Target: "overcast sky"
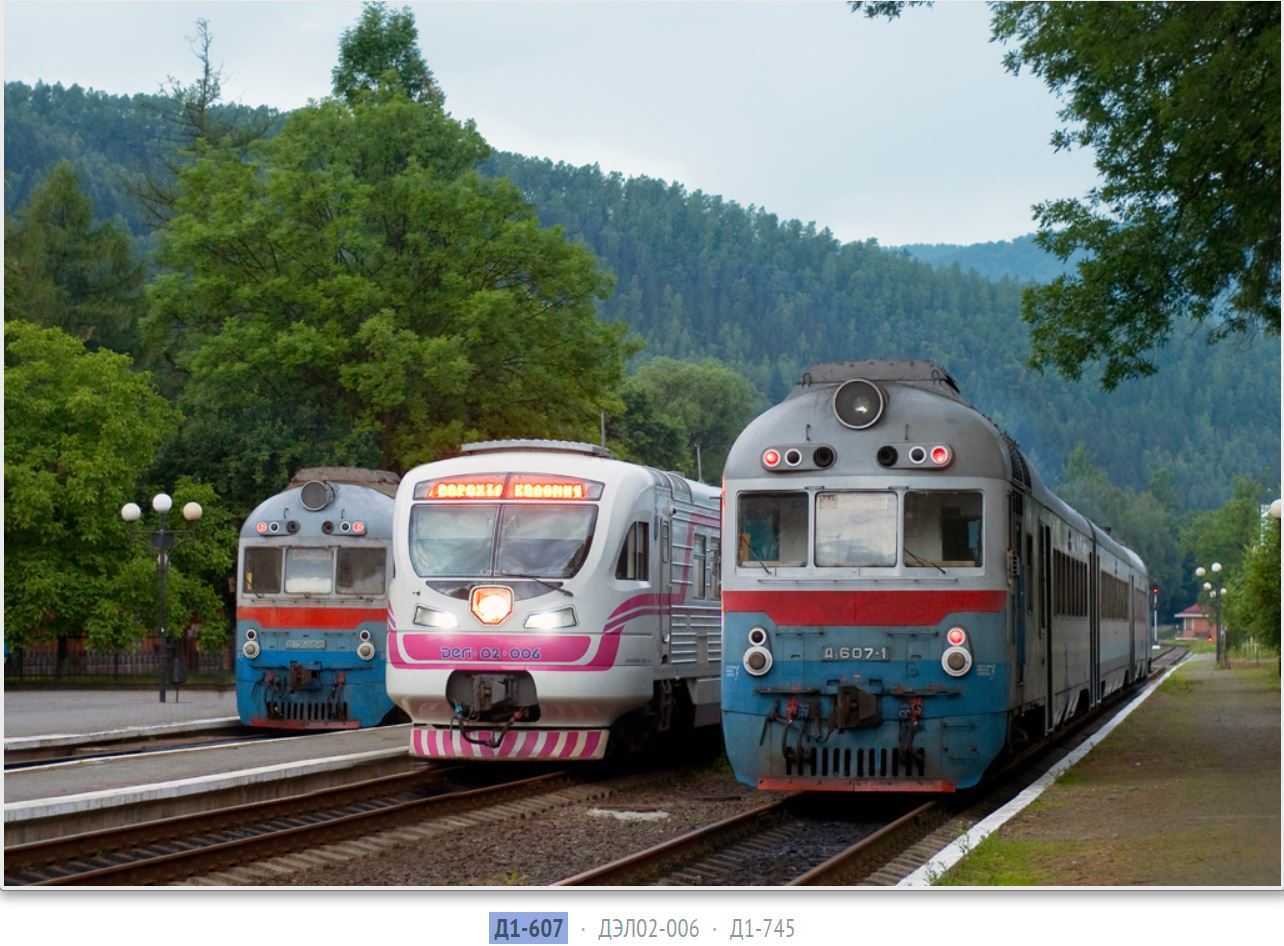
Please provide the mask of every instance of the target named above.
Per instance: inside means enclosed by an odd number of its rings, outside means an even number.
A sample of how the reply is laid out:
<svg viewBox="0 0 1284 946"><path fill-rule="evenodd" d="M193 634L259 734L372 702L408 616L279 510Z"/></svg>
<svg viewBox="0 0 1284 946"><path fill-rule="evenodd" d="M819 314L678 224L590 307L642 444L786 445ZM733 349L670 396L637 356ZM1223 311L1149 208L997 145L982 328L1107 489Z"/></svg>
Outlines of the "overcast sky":
<svg viewBox="0 0 1284 946"><path fill-rule="evenodd" d="M1002 48L989 42L988 13L982 3L958 2L911 10L893 24L852 14L844 2L479 2L412 2L422 50L457 118L471 118L496 149L660 178L831 229L843 241L875 238L881 243L967 243L1009 239L1034 230L1030 206L1039 200L1081 195L1096 181L1089 154L1055 154L1048 143L1059 103L1035 76L1009 76L1001 66ZM4 7L4 79L57 82L118 93L155 92L170 75L189 82L198 68L188 43L198 17L208 20L227 100L290 109L327 95L340 34L360 16L360 2L233 2L229 0L78 0L6 0Z"/></svg>

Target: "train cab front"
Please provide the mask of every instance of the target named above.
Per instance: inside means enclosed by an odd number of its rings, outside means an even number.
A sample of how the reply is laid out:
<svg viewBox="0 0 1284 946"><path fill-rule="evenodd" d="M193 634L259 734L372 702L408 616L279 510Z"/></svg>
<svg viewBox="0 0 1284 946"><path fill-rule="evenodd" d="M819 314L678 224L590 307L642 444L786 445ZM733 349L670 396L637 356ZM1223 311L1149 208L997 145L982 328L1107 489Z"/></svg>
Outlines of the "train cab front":
<svg viewBox="0 0 1284 946"><path fill-rule="evenodd" d="M925 372L911 384L893 380L916 370L913 366L869 364L881 380L848 379L846 364L835 366L796 387L788 400L757 418L735 443L726 465L723 533L736 538L724 567L723 727L729 759L739 780L766 790L949 792L975 785L1005 744L1011 677L1005 518L1009 486L992 427L954 395L946 381Z"/></svg>
<svg viewBox="0 0 1284 946"><path fill-rule="evenodd" d="M291 730L344 730L379 724L388 710L382 692L383 663L377 660L377 639L382 637L382 622L344 630L326 630L263 626L259 619L239 619L236 676L238 710L242 723L252 727Z"/></svg>
<svg viewBox="0 0 1284 946"><path fill-rule="evenodd" d="M950 792L974 785L1003 746L1006 676L988 641L1001 637L1001 593L956 592L939 595L908 591L727 592L723 694L724 733L728 755L739 779L759 789L870 792Z"/></svg>

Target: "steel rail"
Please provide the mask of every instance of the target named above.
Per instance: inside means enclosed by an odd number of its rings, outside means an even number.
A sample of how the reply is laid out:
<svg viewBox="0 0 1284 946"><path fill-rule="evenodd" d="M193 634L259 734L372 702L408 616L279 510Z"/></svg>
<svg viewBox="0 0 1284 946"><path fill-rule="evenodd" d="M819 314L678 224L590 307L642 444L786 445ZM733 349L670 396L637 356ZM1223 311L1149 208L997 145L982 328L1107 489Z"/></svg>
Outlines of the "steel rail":
<svg viewBox="0 0 1284 946"><path fill-rule="evenodd" d="M96 884L138 885L153 884L219 869L266 856L278 856L315 845L319 838L326 843L345 840L414 818L441 816L461 807L491 802L508 794L521 793L569 778L567 772L554 772L488 786L399 801L369 797L368 788L407 778L403 775L387 776L365 783L366 796L336 810L319 807L254 819L257 823L246 823L245 815L276 809L281 805L304 797L232 808L242 820L226 828L207 829L211 818L217 819L224 811L186 816L187 831L179 836L127 850L119 848L104 855L90 847L75 849L75 837L60 841L77 861L123 856L124 861L99 865L29 882L29 886ZM218 830L250 830L256 832L246 837L211 839L201 837ZM361 792L362 784L307 794L312 795L341 791L349 795ZM270 824L283 820L304 822L275 827ZM352 804L375 806L357 811L347 810ZM185 844L191 846L172 851L164 847ZM9 853L6 849L6 874L10 870ZM59 869L70 865L65 861L51 867Z"/></svg>

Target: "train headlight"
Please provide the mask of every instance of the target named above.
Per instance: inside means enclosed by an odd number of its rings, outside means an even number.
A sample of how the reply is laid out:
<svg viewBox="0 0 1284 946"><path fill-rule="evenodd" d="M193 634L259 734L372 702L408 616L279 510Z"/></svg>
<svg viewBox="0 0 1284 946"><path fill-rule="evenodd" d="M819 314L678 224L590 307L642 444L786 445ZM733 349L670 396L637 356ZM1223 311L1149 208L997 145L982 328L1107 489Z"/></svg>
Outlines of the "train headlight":
<svg viewBox="0 0 1284 946"><path fill-rule="evenodd" d="M968 673L972 667L973 661L970 651L964 647L958 646L953 646L946 649L941 658L942 667L949 676L960 677Z"/></svg>
<svg viewBox="0 0 1284 946"><path fill-rule="evenodd" d="M260 645L254 640L246 640L243 644L241 649L244 656L248 659L253 660L260 654Z"/></svg>
<svg viewBox="0 0 1284 946"><path fill-rule="evenodd" d="M524 623L524 628L539 630L549 630L572 627L576 626L576 616L573 608L569 607L557 610L530 613Z"/></svg>
<svg viewBox="0 0 1284 946"><path fill-rule="evenodd" d="M872 426L882 417L886 402L883 392L876 384L864 379L853 379L842 384L835 392L833 403L833 411L838 420L846 427L857 430L862 430Z"/></svg>
<svg viewBox="0 0 1284 946"><path fill-rule="evenodd" d="M487 625L498 625L508 618L512 611L512 590L504 586L479 586L472 589L470 597L470 609L480 622Z"/></svg>
<svg viewBox="0 0 1284 946"><path fill-rule="evenodd" d="M458 627L458 620L454 614L427 607L420 606L416 608L413 623L420 626L442 629L452 629Z"/></svg>
<svg viewBox="0 0 1284 946"><path fill-rule="evenodd" d="M373 659L376 653L375 645L369 641L363 641L357 646L356 651L357 655L363 660L369 660Z"/></svg>
<svg viewBox="0 0 1284 946"><path fill-rule="evenodd" d="M774 661L770 650L763 646L755 645L746 650L742 662L747 672L754 676L763 676L771 669Z"/></svg>
<svg viewBox="0 0 1284 946"><path fill-rule="evenodd" d="M751 645L756 646L766 646L768 642L768 635L766 629L760 626L754 626L748 633L748 640Z"/></svg>

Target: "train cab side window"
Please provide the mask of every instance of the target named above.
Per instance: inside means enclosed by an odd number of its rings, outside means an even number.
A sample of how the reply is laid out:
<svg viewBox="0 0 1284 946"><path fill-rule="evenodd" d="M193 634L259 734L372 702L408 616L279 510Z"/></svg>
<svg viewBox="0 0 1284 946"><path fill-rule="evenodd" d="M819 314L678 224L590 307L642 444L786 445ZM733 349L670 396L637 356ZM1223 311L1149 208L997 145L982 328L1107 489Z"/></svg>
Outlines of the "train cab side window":
<svg viewBox="0 0 1284 946"><path fill-rule="evenodd" d="M715 540L710 547L710 575L711 597L719 600L721 592L721 551L719 542Z"/></svg>
<svg viewBox="0 0 1284 946"><path fill-rule="evenodd" d="M385 588L386 554L383 549L369 548L340 548L337 552L336 577L336 589L339 594L373 595L382 594Z"/></svg>
<svg viewBox="0 0 1284 946"><path fill-rule="evenodd" d="M808 536L808 496L802 492L783 493L741 493L738 498L737 565L788 566L805 566L807 562Z"/></svg>
<svg viewBox="0 0 1284 946"><path fill-rule="evenodd" d="M978 491L908 491L905 495L904 518L905 567L913 568L976 567L982 565L982 494Z"/></svg>
<svg viewBox="0 0 1284 946"><path fill-rule="evenodd" d="M285 592L292 594L330 594L333 588L333 559L332 550L328 548L290 548L286 550L285 575Z"/></svg>
<svg viewBox="0 0 1284 946"><path fill-rule="evenodd" d="M707 538L703 536L695 536L693 540L690 575L691 581L692 596L696 598L706 598L706 566L707 556L706 552Z"/></svg>
<svg viewBox="0 0 1284 946"><path fill-rule="evenodd" d="M282 552L280 548L246 547L244 558L243 591L246 594L275 594L281 592L282 582Z"/></svg>
<svg viewBox="0 0 1284 946"><path fill-rule="evenodd" d="M621 580L649 581L649 527L647 522L635 522L627 532L619 557L615 577Z"/></svg>

